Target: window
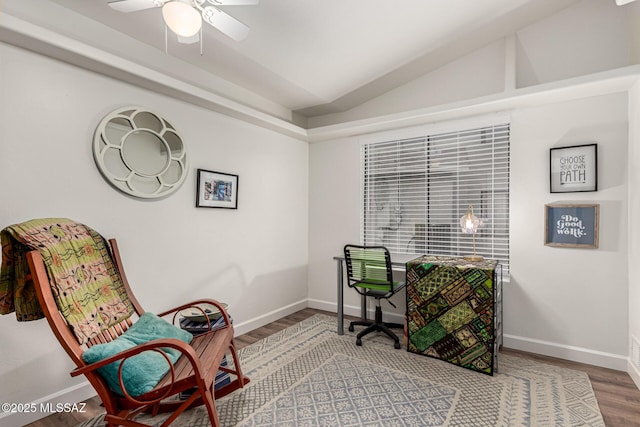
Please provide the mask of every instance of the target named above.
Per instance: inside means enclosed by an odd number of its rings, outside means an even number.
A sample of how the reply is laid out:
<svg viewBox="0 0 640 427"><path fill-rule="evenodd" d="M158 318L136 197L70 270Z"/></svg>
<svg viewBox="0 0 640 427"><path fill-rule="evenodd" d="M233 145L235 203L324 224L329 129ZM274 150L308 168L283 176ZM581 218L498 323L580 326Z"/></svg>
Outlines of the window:
<svg viewBox="0 0 640 427"><path fill-rule="evenodd" d="M392 253L425 254L460 257L474 252L474 237L461 232L460 219L471 206L475 215L483 221L475 237L475 252L487 258L498 259L508 278L509 266L509 124L491 126L382 142L370 142L362 145L363 208L362 213L362 242L367 245L385 245Z"/></svg>

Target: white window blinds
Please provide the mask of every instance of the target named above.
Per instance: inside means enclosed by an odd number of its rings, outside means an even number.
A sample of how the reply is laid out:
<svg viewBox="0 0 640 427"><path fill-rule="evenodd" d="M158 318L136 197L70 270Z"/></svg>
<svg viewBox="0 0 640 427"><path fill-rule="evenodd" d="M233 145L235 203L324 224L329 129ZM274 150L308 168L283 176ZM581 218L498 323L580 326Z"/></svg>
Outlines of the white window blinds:
<svg viewBox="0 0 640 427"><path fill-rule="evenodd" d="M509 268L509 124L503 124L460 131L421 136L407 139L362 144L361 152L363 192L362 229L362 240L365 245L385 245L391 252L455 256L473 255L474 248L473 235L461 233L460 219L472 205L474 214L483 222L475 236L475 250L478 255L499 260L508 278Z"/></svg>

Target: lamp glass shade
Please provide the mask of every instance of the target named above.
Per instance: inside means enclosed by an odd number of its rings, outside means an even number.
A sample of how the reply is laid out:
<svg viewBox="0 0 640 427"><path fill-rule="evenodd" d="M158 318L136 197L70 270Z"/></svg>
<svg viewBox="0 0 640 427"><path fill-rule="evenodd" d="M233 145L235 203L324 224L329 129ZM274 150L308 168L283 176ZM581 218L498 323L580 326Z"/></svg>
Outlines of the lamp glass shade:
<svg viewBox="0 0 640 427"><path fill-rule="evenodd" d="M461 217L460 221L461 231L467 234L475 234L480 226L480 220L474 215L473 215L472 211L468 211L465 215Z"/></svg>
<svg viewBox="0 0 640 427"><path fill-rule="evenodd" d="M191 37L198 33L202 25L202 19L198 11L188 4L177 1L172 1L165 4L162 9L163 17L167 26L176 34L183 37Z"/></svg>
<svg viewBox="0 0 640 427"><path fill-rule="evenodd" d="M466 234L472 234L473 238L473 255L469 255L464 257L466 260L475 262L483 260L483 257L479 255L476 255L476 248L475 235L482 224L482 221L473 214L473 208L470 204L468 211L461 217L460 221L461 231Z"/></svg>

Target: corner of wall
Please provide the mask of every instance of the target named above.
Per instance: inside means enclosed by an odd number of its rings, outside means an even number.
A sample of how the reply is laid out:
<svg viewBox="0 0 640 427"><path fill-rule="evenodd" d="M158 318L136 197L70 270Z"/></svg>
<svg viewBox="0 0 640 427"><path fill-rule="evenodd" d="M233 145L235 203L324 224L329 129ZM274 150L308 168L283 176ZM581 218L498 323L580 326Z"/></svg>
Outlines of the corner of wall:
<svg viewBox="0 0 640 427"><path fill-rule="evenodd" d="M627 371L636 384L640 389L640 343L636 337L640 337L640 315L638 309L640 305L640 270L635 267L634 259L640 252L640 230L635 224L633 220L640 211L640 193L637 189L637 185L628 185L629 211L628 215L629 221L629 249L628 254L629 258L628 285L628 306L629 318L628 325L629 358L627 366ZM628 151L629 163L628 167L629 173L628 180L630 184L635 183L640 179L640 175L636 171L640 165L640 77L629 91L628 126L629 130ZM634 12L640 17L640 2Z"/></svg>

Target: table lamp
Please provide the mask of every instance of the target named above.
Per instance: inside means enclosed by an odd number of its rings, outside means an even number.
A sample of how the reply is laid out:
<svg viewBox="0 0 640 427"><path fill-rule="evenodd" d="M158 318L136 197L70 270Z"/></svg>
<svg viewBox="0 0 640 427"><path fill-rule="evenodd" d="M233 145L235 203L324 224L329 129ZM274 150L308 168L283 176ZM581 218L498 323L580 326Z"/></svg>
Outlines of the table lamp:
<svg viewBox="0 0 640 427"><path fill-rule="evenodd" d="M461 217L460 221L461 231L466 234L472 234L473 240L473 255L468 255L464 257L465 260L474 261L482 261L483 257L476 254L475 234L477 233L478 228L482 225L482 221L476 217L473 213L473 207L470 203L469 206L468 211Z"/></svg>

